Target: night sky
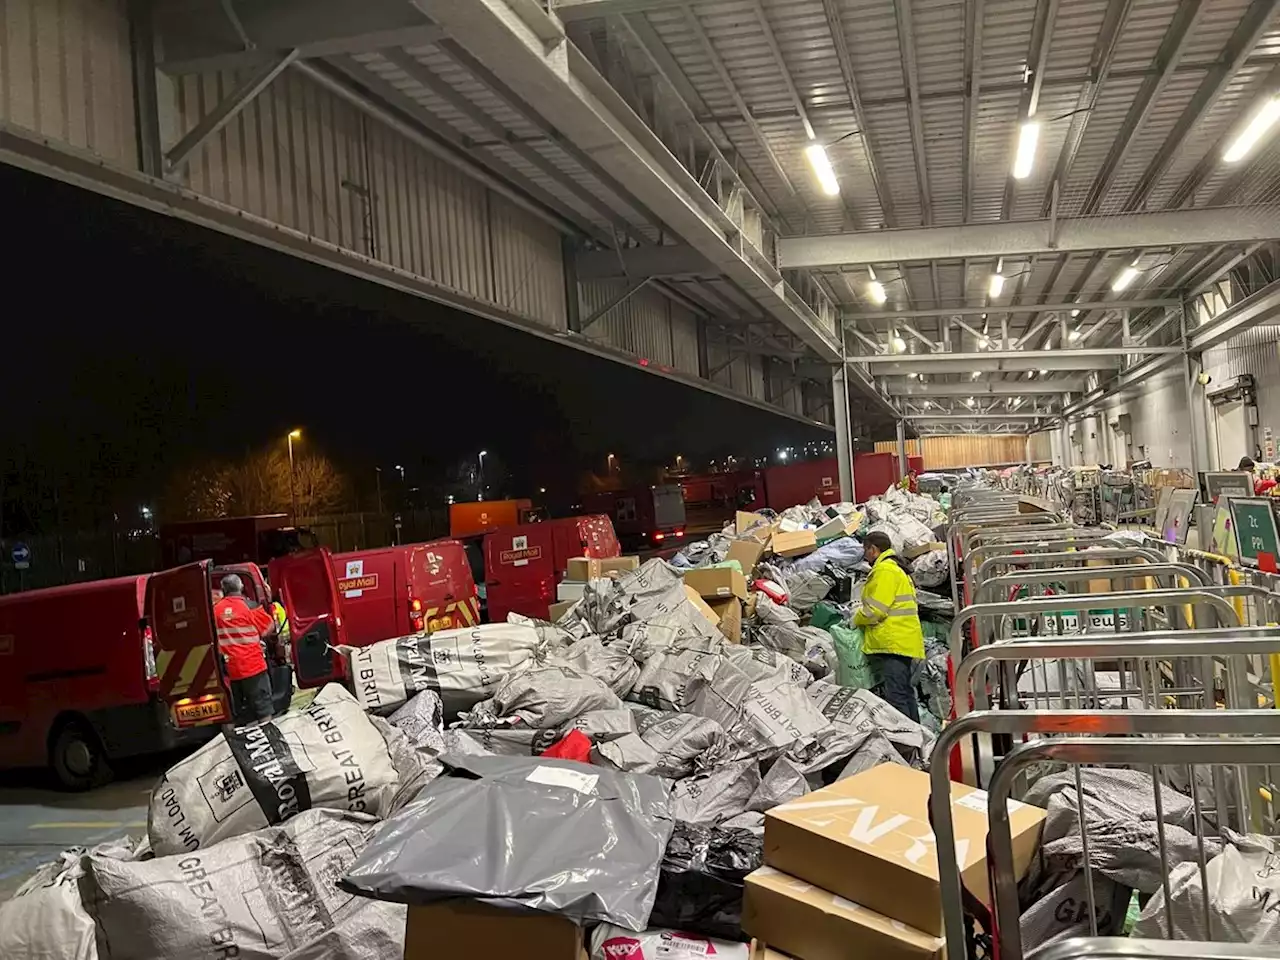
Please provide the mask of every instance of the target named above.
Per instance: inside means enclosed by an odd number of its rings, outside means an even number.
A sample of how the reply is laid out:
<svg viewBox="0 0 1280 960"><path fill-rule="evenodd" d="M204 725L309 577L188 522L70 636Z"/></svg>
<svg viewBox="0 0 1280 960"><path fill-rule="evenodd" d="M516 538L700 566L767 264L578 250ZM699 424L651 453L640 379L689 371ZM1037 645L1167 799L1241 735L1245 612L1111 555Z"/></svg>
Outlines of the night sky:
<svg viewBox="0 0 1280 960"><path fill-rule="evenodd" d="M0 203L14 247L6 250L0 349L5 401L0 426L0 464L9 471L39 472L70 496L101 504L146 502L176 465L211 456L231 456L303 427L305 438L359 478L401 463L409 474L429 484L455 463L483 448L507 466L506 493L523 496L539 485L568 485L610 451L630 462L668 462L677 453L696 461L715 456L756 454L830 435L600 358L218 234L0 165Z"/></svg>

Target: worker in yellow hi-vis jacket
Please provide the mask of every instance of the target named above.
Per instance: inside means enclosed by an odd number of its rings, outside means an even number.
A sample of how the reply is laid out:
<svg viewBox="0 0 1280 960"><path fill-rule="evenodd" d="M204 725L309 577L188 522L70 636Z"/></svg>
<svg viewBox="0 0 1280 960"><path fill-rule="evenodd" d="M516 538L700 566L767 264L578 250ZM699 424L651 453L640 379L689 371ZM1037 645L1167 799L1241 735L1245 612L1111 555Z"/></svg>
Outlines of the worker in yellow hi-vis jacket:
<svg viewBox="0 0 1280 960"><path fill-rule="evenodd" d="M863 629L863 648L883 699L914 721L919 723L919 710L912 682L912 660L924 658L923 633L919 619L915 587L907 572L900 564L889 537L883 532L873 531L864 538L865 559L872 563L871 573L862 590L861 602L854 614L853 625Z"/></svg>

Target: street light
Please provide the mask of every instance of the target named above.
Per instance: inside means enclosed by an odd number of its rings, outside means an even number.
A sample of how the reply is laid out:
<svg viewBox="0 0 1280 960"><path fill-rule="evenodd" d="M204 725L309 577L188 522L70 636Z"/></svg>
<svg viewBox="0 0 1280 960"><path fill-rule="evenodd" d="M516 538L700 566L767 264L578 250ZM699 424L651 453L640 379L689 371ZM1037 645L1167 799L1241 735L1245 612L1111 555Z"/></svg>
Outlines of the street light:
<svg viewBox="0 0 1280 960"><path fill-rule="evenodd" d="M287 438L290 469L290 488L292 515L292 523L296 526L298 513L296 489L296 471L294 453L293 449L295 440L300 440L302 436L302 431L296 428L287 433Z"/></svg>
<svg viewBox="0 0 1280 960"><path fill-rule="evenodd" d="M607 473L614 473L616 458L614 454L610 453L607 456Z"/></svg>

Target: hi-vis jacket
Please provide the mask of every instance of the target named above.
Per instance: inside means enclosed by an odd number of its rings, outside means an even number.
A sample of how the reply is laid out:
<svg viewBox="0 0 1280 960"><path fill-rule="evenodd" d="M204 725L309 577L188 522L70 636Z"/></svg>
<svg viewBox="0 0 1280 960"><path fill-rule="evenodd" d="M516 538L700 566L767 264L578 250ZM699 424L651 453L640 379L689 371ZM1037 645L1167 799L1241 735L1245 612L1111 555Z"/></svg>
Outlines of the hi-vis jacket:
<svg viewBox="0 0 1280 960"><path fill-rule="evenodd" d="M863 651L868 654L881 653L895 654L917 659L924 659L923 634L919 619L915 588L905 570L897 563L892 550L885 550L877 558L862 591L861 604L855 611L853 622L854 626L863 628Z"/></svg>
<svg viewBox="0 0 1280 960"><path fill-rule="evenodd" d="M254 676L267 670L263 644L263 639L272 632L274 624L271 616L259 606L250 606L242 597L235 596L219 599L214 607L214 618L216 626L218 647L225 659L228 679L239 680Z"/></svg>

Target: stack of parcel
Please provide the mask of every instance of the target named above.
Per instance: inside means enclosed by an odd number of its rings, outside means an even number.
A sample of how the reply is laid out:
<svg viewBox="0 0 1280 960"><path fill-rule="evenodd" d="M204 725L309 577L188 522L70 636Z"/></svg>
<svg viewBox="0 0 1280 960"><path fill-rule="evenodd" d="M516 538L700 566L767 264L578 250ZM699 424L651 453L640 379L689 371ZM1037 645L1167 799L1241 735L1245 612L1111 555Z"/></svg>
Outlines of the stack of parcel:
<svg viewBox="0 0 1280 960"><path fill-rule="evenodd" d="M880 956L932 956L938 931L916 888L930 885L924 768L946 707L921 670L921 725L875 696L850 616L867 569L858 532L887 523L918 559L935 540L908 523L935 520L936 503L894 491L864 507L805 505L775 515L749 514L675 558L587 571L580 594L553 624L512 616L514 622L400 638L348 651L350 686L329 685L308 706L263 724L226 732L168 771L152 793L146 838L67 852L0 908L0 957L163 960L199 956L302 960L372 960L510 942L515 934L535 953L608 956L716 952L745 957L751 935L805 960L838 955L847 924L866 929ZM895 868L908 888L854 889L835 877L828 841ZM950 602L921 591L922 616L950 617ZM982 838L974 836L972 870L981 874ZM811 910L833 918L808 930ZM830 839L840 821L853 841ZM835 806L840 818L813 815Z"/></svg>

